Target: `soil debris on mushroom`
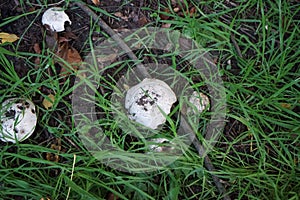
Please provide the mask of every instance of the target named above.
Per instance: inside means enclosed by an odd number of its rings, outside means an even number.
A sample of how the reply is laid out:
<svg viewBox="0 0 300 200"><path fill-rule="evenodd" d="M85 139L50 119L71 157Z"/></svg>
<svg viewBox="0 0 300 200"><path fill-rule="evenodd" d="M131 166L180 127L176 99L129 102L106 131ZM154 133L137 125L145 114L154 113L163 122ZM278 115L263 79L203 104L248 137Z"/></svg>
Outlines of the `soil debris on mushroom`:
<svg viewBox="0 0 300 200"><path fill-rule="evenodd" d="M172 106L177 100L176 96L172 89L164 82L160 80L156 79L150 79L146 78L140 83L130 88L127 92L125 99L125 107L127 110L129 119L133 120L147 127L152 129L156 129L160 125L166 122L166 117L170 112Z"/></svg>
<svg viewBox="0 0 300 200"><path fill-rule="evenodd" d="M14 143L23 141L29 137L34 132L37 121L37 117L36 113L35 106L31 101L27 99L22 99L12 98L8 99L2 103L0 121L1 125L0 134L0 140L6 142L10 142Z"/></svg>

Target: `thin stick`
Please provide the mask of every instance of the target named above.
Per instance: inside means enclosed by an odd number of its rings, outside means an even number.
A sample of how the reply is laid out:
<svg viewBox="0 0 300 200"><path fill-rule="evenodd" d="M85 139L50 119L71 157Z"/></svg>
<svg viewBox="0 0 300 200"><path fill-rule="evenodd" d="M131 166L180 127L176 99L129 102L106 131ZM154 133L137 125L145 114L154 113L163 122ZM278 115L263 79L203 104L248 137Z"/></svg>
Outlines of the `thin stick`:
<svg viewBox="0 0 300 200"><path fill-rule="evenodd" d="M236 40L235 41L235 37L234 34L231 34L231 37L230 37L235 48L239 57L242 58L243 58L243 56L238 44Z"/></svg>
<svg viewBox="0 0 300 200"><path fill-rule="evenodd" d="M76 154L74 154L73 162L71 175L70 180L72 181L73 180L73 176L75 167L76 159ZM72 187L69 187L67 195L66 200L68 200L70 194L71 188Z"/></svg>
<svg viewBox="0 0 300 200"><path fill-rule="evenodd" d="M188 133L189 137L196 149L200 157L204 157L204 164L208 171L212 172L216 171L210 159L206 153L205 157L204 154L205 150L203 146L201 145L194 132L190 125L188 123L184 114L185 113L182 113L180 125L178 132L181 132ZM223 185L218 177L213 174L211 174L213 180L218 190L221 195L224 195L223 199L225 200L229 200L231 199L226 193L226 191Z"/></svg>
<svg viewBox="0 0 300 200"><path fill-rule="evenodd" d="M99 17L89 8L87 6L80 2L75 2L76 5L81 8L84 12L90 16L97 22L99 26L103 28L105 32L107 32L112 38L112 39L116 41L132 60L137 62L139 60L138 59L125 42L116 34L114 30L113 30ZM189 133L189 136L194 145L197 150L200 157L203 157L204 153L204 149L196 137L196 135L193 130L187 122L184 116L184 112L181 120L180 129L186 133ZM230 199L226 194L225 188L223 186L218 177L217 177L213 174L211 174L213 180L216 185L218 190L221 195L224 195L224 200L230 200ZM151 76L143 65L138 63L136 67L140 74L144 76L144 78L151 78ZM212 164L211 161L207 155L204 158L205 167L210 171L215 171L215 169Z"/></svg>
<svg viewBox="0 0 300 200"><path fill-rule="evenodd" d="M138 63L138 59L136 56L128 46L120 37L119 35L115 33L115 31L111 28L98 16L89 8L87 6L80 2L75 2L75 6L76 5L81 8L84 12L93 18L93 20L97 22L99 26L103 28L105 32L109 34L115 42L117 42L119 46L123 49L130 58L133 61L137 62L137 63L136 67L138 72L145 78L151 78L150 74L148 73L146 69L142 64Z"/></svg>

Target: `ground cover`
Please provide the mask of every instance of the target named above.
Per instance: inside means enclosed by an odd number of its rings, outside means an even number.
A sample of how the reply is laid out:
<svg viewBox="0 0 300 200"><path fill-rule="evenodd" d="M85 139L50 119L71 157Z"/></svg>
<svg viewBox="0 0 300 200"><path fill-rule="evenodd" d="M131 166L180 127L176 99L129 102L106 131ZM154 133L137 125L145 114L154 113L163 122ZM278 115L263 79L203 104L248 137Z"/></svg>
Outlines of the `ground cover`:
<svg viewBox="0 0 300 200"><path fill-rule="evenodd" d="M120 34L132 29L144 27L158 27L163 29L176 30L196 42L209 52L222 80L225 89L226 109L225 127L218 141L208 155L215 169L213 172L205 167L205 162L193 145L177 160L165 168L147 173L132 173L119 171L106 165L91 155L81 140L74 120L72 104L73 92L77 86L75 80L79 70L78 62L84 61L94 47L107 39L109 35L72 0L66 1L4 1L0 1L0 32L14 34L20 38L16 42L0 43L0 102L11 97L25 97L30 99L37 105L38 121L34 134L25 141L14 144L0 141L0 195L2 199L177 199L222 199L227 196L232 199L299 199L300 183L299 143L300 137L300 112L299 25L300 9L297 1L203 1L100 1L99 5L86 1L87 5L105 21L115 32ZM112 141L125 149L139 152L144 150L142 141L121 132L111 114L110 99L115 84L132 64L126 55L118 57L104 57L101 62L113 61L100 77L102 81L98 88L97 114L100 124ZM145 49L133 52L145 63L157 62L171 65L178 62L177 68L194 87L210 95L198 72L180 62L180 58L165 51ZM41 23L42 15L47 7L62 6L73 24L66 24L66 31L58 34L47 31ZM201 134L213 114L208 110L200 119L197 136L201 141ZM213 180L213 176L218 177L226 192L221 196ZM172 127L172 122L168 121L167 127ZM170 135L169 128L163 132ZM61 52L68 52L67 56ZM45 103L45 99L52 103Z"/></svg>

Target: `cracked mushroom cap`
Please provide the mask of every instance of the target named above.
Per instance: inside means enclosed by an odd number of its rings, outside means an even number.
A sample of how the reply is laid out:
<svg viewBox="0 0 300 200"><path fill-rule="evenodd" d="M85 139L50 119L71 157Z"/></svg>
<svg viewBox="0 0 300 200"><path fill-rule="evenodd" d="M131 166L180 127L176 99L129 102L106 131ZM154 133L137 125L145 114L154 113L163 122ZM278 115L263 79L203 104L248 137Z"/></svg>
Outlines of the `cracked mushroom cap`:
<svg viewBox="0 0 300 200"><path fill-rule="evenodd" d="M42 17L42 24L44 25L48 25L52 31L59 32L61 32L65 30L64 26L65 22L69 22L71 25L71 22L68 15L64 12L62 8L58 7L52 7L45 11Z"/></svg>
<svg viewBox="0 0 300 200"><path fill-rule="evenodd" d="M16 140L20 142L28 138L34 131L37 121L35 106L30 100L12 98L7 100L2 103L2 107L0 112L1 114L0 118L1 120L0 139L5 142L11 142L16 143Z"/></svg>
<svg viewBox="0 0 300 200"><path fill-rule="evenodd" d="M143 125L152 129L156 129L160 125L166 122L166 118L165 116L169 114L172 106L177 100L176 96L172 89L164 82L160 80L156 79L150 79L146 78L140 83L130 88L127 92L125 99L125 107L129 114L129 118Z"/></svg>

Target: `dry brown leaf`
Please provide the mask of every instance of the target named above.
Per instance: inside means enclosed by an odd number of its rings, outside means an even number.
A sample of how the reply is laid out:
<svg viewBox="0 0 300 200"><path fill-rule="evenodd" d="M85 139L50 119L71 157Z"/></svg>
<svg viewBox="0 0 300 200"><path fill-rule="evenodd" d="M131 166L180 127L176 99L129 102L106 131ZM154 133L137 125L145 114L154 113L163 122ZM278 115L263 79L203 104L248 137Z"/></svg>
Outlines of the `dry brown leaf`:
<svg viewBox="0 0 300 200"><path fill-rule="evenodd" d="M35 43L33 47L35 53L39 54L43 53L42 52L40 48L39 43ZM34 61L35 65L35 69L38 69L40 64L40 58L38 57L36 57Z"/></svg>
<svg viewBox="0 0 300 200"><path fill-rule="evenodd" d="M75 48L71 47L67 50L67 51L64 57L63 57L65 61L69 63L70 64L72 68L70 69L70 67L66 65L62 64L61 66L62 66L60 73L62 76L68 75L70 70L72 71L77 71L79 66L82 61L81 57L77 50Z"/></svg>
<svg viewBox="0 0 300 200"><path fill-rule="evenodd" d="M57 56L53 61L61 66L60 75L63 76L67 76L72 71L77 71L79 66L82 61L82 59L80 55L77 50L69 45L69 41L73 39L77 39L77 37L74 33L70 32L67 32L63 34L58 34L54 32L52 32L48 30L46 36L46 40L47 46L53 50Z"/></svg>
<svg viewBox="0 0 300 200"><path fill-rule="evenodd" d="M19 37L14 34L4 33L6 32L0 32L0 41L1 39L0 43L10 42L11 43L19 39Z"/></svg>
<svg viewBox="0 0 300 200"><path fill-rule="evenodd" d="M110 193L108 194L106 199L109 200L117 200L120 198L118 196L112 193Z"/></svg>
<svg viewBox="0 0 300 200"><path fill-rule="evenodd" d="M129 19L129 17L124 15L122 14L124 13L118 12L117 12L113 14L115 15L115 16L120 18L121 19L125 21L128 21Z"/></svg>
<svg viewBox="0 0 300 200"><path fill-rule="evenodd" d="M42 103L43 105L47 110L52 107L55 100L55 96L53 94L49 94L48 97L49 98L44 98L44 99Z"/></svg>
<svg viewBox="0 0 300 200"><path fill-rule="evenodd" d="M189 15L192 16L196 13L196 8L194 7L192 7L188 12Z"/></svg>
<svg viewBox="0 0 300 200"><path fill-rule="evenodd" d="M60 138L56 138L51 145L51 149L55 150L58 152L54 154L55 153L51 153L47 152L46 155L46 159L49 161L55 162L59 162L60 160L59 153L62 149L61 143L61 139Z"/></svg>
<svg viewBox="0 0 300 200"><path fill-rule="evenodd" d="M42 51L41 50L39 43L35 43L33 47L35 53L40 54L41 54Z"/></svg>
<svg viewBox="0 0 300 200"><path fill-rule="evenodd" d="M92 0L93 3L97 6L101 5L100 4L100 0Z"/></svg>
<svg viewBox="0 0 300 200"><path fill-rule="evenodd" d="M144 26L148 23L148 19L144 16L143 15L140 19L139 17L138 23L140 27Z"/></svg>
<svg viewBox="0 0 300 200"><path fill-rule="evenodd" d="M282 108L290 109L292 106L291 104L287 103L282 103L280 104Z"/></svg>
<svg viewBox="0 0 300 200"><path fill-rule="evenodd" d="M62 41L64 42L61 42L59 47L58 50L57 55L68 63L71 64L69 65L66 65L65 63L58 61L62 68L61 67L60 75L64 76L69 74L70 71L77 71L78 69L78 67L82 61L82 59L80 55L76 49L72 47L69 47L68 42L66 41ZM71 67L70 69L70 65L71 65Z"/></svg>
<svg viewBox="0 0 300 200"><path fill-rule="evenodd" d="M73 64L77 64L81 62L82 62L81 56L80 55L76 49L72 47L68 49L67 58L68 59L66 59L68 63Z"/></svg>
<svg viewBox="0 0 300 200"><path fill-rule="evenodd" d="M163 13L159 14L159 16L162 20L166 20L170 18L171 17L166 14L161 14ZM166 7L163 11L163 12L168 13L170 13L170 10L167 8Z"/></svg>

